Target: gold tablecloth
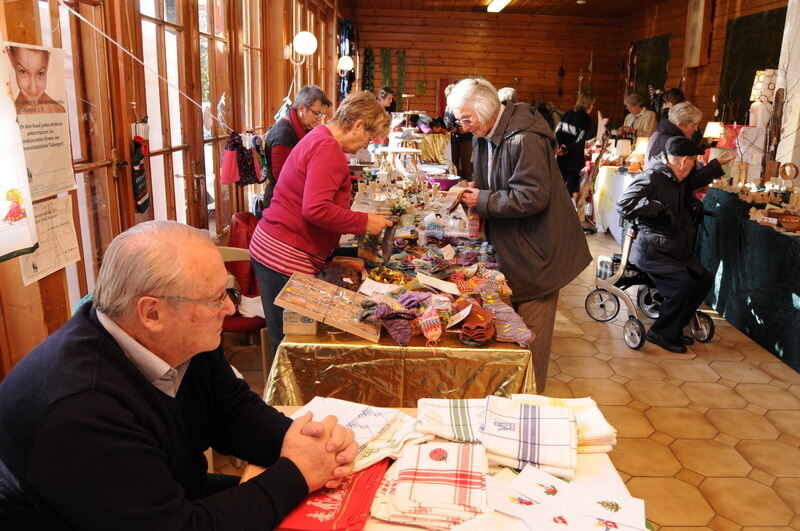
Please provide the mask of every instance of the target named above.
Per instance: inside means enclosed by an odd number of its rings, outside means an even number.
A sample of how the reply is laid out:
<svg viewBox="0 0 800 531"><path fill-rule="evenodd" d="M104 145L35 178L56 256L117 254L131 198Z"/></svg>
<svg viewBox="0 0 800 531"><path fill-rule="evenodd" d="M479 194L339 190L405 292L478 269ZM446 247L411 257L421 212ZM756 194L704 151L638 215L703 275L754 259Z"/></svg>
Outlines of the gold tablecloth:
<svg viewBox="0 0 800 531"><path fill-rule="evenodd" d="M408 347L399 346L390 337L383 337L378 345L346 333L329 334L323 331L317 336L286 336L276 353L264 392L264 400L271 405L303 405L316 396L334 397L381 407L416 407L418 398L482 398L490 394L509 397L513 393L535 392L535 383L530 351L515 344L496 342L485 348L466 347L448 335L434 347L427 347L423 337L415 337Z"/></svg>

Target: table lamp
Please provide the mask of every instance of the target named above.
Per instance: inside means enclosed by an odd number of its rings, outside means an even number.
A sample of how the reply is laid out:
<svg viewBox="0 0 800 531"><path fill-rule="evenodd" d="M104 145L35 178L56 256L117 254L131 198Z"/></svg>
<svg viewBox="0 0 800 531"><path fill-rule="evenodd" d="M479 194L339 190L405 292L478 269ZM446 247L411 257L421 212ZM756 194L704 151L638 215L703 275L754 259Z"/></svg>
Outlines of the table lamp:
<svg viewBox="0 0 800 531"><path fill-rule="evenodd" d="M703 137L710 140L717 140L723 137L723 127L721 122L708 122L703 133Z"/></svg>

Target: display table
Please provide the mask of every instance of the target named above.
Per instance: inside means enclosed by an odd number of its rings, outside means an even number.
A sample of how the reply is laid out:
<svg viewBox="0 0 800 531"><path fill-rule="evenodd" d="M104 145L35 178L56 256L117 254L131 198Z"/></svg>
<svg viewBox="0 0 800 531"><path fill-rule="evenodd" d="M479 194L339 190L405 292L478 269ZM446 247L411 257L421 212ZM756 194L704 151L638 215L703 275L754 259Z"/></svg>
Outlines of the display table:
<svg viewBox="0 0 800 531"><path fill-rule="evenodd" d="M303 405L316 396L333 397L380 407L415 407L419 398L482 398L489 394L509 397L514 393L531 393L536 390L530 350L511 343L496 343L484 348L465 347L453 336L446 334L435 347L426 346L424 337L414 337L408 347L399 346L385 334L378 345L346 333L321 333L317 336L286 336L278 348L267 381L263 398L267 404Z"/></svg>
<svg viewBox="0 0 800 531"><path fill-rule="evenodd" d="M706 268L716 277L706 301L734 326L794 369L800 371L800 279L800 237L781 234L770 227L762 226L748 219L748 211L756 205L743 202L734 194L711 188L705 198L704 209L717 213L717 218L706 217L698 238L698 254Z"/></svg>
<svg viewBox="0 0 800 531"><path fill-rule="evenodd" d="M610 231L617 242L621 244L624 232L620 224L620 217L616 208L617 200L638 174L620 171L618 166L605 166L600 168L596 179L594 200L595 204L595 223L600 232Z"/></svg>
<svg viewBox="0 0 800 531"><path fill-rule="evenodd" d="M606 453L597 453L595 454L578 454L575 477L570 483L575 484L581 483L605 485L612 492L627 491L625 484ZM388 531L401 529L418 530L422 528L394 524L376 519L370 516L363 527L364 531ZM520 522L514 518L497 513L489 515L491 524L485 529L504 529L517 528ZM251 479L265 470L261 467L248 464L243 471L241 482L243 483ZM300 407L275 406L278 410L289 416L293 414ZM405 413L412 416L416 416L416 408L399 408ZM496 467L490 467L490 474L500 469Z"/></svg>

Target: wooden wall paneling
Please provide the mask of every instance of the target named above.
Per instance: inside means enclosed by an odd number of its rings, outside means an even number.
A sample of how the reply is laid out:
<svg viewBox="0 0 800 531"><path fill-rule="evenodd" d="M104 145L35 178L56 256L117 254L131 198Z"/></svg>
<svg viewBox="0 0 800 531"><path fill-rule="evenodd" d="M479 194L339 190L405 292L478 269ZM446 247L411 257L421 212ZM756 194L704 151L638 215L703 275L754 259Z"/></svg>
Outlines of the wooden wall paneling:
<svg viewBox="0 0 800 531"><path fill-rule="evenodd" d="M290 41L291 22L289 4L290 0L269 0L268 5L267 20L271 23L267 24L267 50L266 73L269 81L266 89L269 123L273 123L271 118L283 103L283 99L286 95L291 79L291 64L283 56L284 48Z"/></svg>
<svg viewBox="0 0 800 531"><path fill-rule="evenodd" d="M473 75L483 75L497 87L511 86L516 88L522 102L538 98L552 101L565 111L573 107L577 93L579 71L583 69L585 89L587 83L590 54L594 51L592 85L602 112L610 115L612 106L621 108L618 78L620 51L618 20L571 17L555 17L447 11L406 11L382 9L356 9L354 18L358 39L359 54L369 45L376 51L375 87L381 86L380 48L406 49L406 91L411 93L421 79L428 82L425 92L411 101L410 106L436 113L436 80L441 78L458 79ZM557 72L563 63L567 75L560 84ZM559 84L563 86L564 96L557 96ZM393 60L393 78L396 79L396 65Z"/></svg>

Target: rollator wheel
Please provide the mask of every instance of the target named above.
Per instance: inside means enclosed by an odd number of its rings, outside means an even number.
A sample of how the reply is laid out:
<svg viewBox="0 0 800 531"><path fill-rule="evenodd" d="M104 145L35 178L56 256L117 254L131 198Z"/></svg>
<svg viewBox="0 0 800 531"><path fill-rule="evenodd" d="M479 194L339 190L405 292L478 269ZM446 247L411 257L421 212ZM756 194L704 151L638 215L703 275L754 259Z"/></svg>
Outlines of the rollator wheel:
<svg viewBox="0 0 800 531"><path fill-rule="evenodd" d="M655 287L645 286L640 286L637 293L637 300L639 307L647 318L658 319L660 306L663 301L663 298Z"/></svg>
<svg viewBox="0 0 800 531"><path fill-rule="evenodd" d="M645 332L644 327L641 321L634 317L629 317L623 327L624 342L632 349L637 350L641 348L645 341Z"/></svg>
<svg viewBox="0 0 800 531"><path fill-rule="evenodd" d="M585 299L585 308L589 316L595 320L600 322L604 322L612 320L616 317L619 311L619 300L616 295L612 294L606 290L598 288L590 292Z"/></svg>
<svg viewBox="0 0 800 531"><path fill-rule="evenodd" d="M715 333L715 325L712 318L703 312L697 311L691 321L690 326L692 335L698 342L706 343L711 341Z"/></svg>

